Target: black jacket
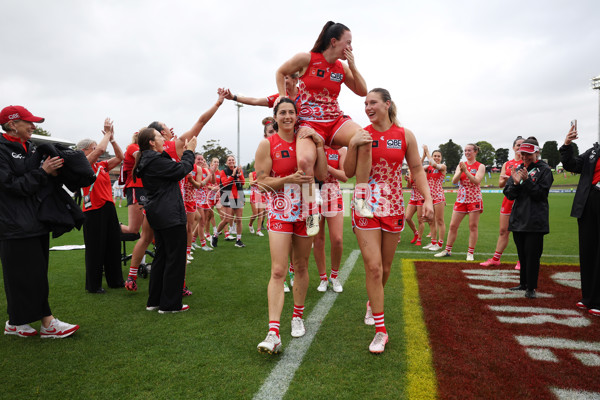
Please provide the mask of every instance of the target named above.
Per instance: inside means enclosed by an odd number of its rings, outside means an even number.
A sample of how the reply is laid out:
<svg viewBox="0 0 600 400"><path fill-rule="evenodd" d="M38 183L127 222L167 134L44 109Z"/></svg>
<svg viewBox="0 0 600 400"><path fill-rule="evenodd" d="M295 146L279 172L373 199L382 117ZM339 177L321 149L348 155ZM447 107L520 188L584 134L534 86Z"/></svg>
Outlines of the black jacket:
<svg viewBox="0 0 600 400"><path fill-rule="evenodd" d="M547 164L543 161L538 161L529 165L529 178L525 180L520 184L513 181L512 177L509 178L503 191L505 196L510 200L514 200L513 206L509 221L509 231L516 232L536 232L545 234L549 233L549 215L548 194L554 178L551 170ZM525 167L523 164L515 170L520 170Z"/></svg>
<svg viewBox="0 0 600 400"><path fill-rule="evenodd" d="M180 180L186 177L193 168L195 157L193 152L188 150L184 151L180 162L175 162L166 152L160 153L150 150L144 150L136 170L136 176L141 178L147 194L147 200L144 206L150 226L155 230L164 229L179 225L185 225L187 221L186 214L179 184Z"/></svg>
<svg viewBox="0 0 600 400"><path fill-rule="evenodd" d="M36 154L36 146L29 141L26 142L27 152L20 142L12 142L6 139L0 133L0 240L29 238L46 234L50 231L37 217L38 208L41 202L40 192L49 184L49 175L42 169Z"/></svg>
<svg viewBox="0 0 600 400"><path fill-rule="evenodd" d="M573 155L573 145L564 145L560 147L561 161L565 170L571 172L581 174L580 178L574 198L571 213L572 217L578 218L582 217L591 187L596 164L600 156L600 144L596 143L584 153L575 157Z"/></svg>

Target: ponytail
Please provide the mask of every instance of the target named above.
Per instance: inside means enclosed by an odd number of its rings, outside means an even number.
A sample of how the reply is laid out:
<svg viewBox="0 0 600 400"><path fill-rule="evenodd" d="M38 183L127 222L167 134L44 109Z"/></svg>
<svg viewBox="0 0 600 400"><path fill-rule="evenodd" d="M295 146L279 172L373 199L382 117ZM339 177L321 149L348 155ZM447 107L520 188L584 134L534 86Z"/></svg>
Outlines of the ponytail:
<svg viewBox="0 0 600 400"><path fill-rule="evenodd" d="M349 31L349 28L344 25L340 23L335 23L332 21L328 21L324 26L315 43L311 51L311 52L316 53L323 53L330 45L332 37L333 38L340 40L342 36L345 31Z"/></svg>

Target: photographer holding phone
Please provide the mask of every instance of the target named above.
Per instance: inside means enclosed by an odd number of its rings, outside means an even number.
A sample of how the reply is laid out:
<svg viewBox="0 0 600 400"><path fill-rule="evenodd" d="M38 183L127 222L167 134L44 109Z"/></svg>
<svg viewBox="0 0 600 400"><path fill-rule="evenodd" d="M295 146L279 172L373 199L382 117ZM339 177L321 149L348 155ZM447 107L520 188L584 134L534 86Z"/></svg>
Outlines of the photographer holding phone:
<svg viewBox="0 0 600 400"><path fill-rule="evenodd" d="M579 239L580 273L582 294L581 301L577 302L576 307L583 309L589 309L589 313L596 316L600 316L600 232L598 228L600 224L600 144L596 143L584 153L578 156L574 155L571 143L578 138L576 122L575 120L564 141L564 145L560 147L561 161L566 171L581 174L570 215L578 219Z"/></svg>

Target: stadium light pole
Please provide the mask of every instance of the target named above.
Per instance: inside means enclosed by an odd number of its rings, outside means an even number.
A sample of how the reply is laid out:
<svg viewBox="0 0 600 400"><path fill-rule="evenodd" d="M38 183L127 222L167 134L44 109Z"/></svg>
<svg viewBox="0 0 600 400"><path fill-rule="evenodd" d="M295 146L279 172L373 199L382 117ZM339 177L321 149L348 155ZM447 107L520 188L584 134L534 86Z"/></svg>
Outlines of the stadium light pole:
<svg viewBox="0 0 600 400"><path fill-rule="evenodd" d="M243 104L236 102L235 104L237 108L237 161L238 165L243 165L241 164L240 151L240 110L242 106L243 108Z"/></svg>
<svg viewBox="0 0 600 400"><path fill-rule="evenodd" d="M599 121L598 128L598 140L600 143L600 75L592 79L592 88L599 91L599 116L598 123Z"/></svg>

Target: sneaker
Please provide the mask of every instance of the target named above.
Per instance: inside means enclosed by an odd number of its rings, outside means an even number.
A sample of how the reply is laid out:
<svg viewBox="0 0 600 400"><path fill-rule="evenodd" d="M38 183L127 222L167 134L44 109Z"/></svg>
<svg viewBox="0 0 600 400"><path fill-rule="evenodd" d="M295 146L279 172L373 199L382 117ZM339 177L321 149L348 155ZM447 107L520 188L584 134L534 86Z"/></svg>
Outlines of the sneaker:
<svg viewBox="0 0 600 400"><path fill-rule="evenodd" d="M189 252L187 255L187 260L189 261L194 260L194 258Z"/></svg>
<svg viewBox="0 0 600 400"><path fill-rule="evenodd" d="M515 270L519 270L521 269L520 266L520 262L519 260L515 266Z"/></svg>
<svg viewBox="0 0 600 400"><path fill-rule="evenodd" d="M481 263L480 262L480 266L489 267L493 266L496 267L501 265L500 261L493 260L492 258L488 259L488 260Z"/></svg>
<svg viewBox="0 0 600 400"><path fill-rule="evenodd" d="M252 235L253 233L254 235L255 231L252 225L249 225L249 231Z"/></svg>
<svg viewBox="0 0 600 400"><path fill-rule="evenodd" d="M235 247L241 248L246 247L244 243L240 240L237 240L235 244Z"/></svg>
<svg viewBox="0 0 600 400"><path fill-rule="evenodd" d="M293 317L291 323L291 336L296 338L304 336L306 332L304 326L303 319L299 317Z"/></svg>
<svg viewBox="0 0 600 400"><path fill-rule="evenodd" d="M421 248L426 250L430 249L433 246L435 245L432 243L430 243L426 245Z"/></svg>
<svg viewBox="0 0 600 400"><path fill-rule="evenodd" d="M212 248L207 245L199 247L204 251L213 251L213 248Z"/></svg>
<svg viewBox="0 0 600 400"><path fill-rule="evenodd" d="M159 306L147 306L146 309L148 311L155 311L159 309Z"/></svg>
<svg viewBox="0 0 600 400"><path fill-rule="evenodd" d="M324 279L320 280L320 283L317 289L320 292L326 292L327 290L328 285L328 281L327 279Z"/></svg>
<svg viewBox="0 0 600 400"><path fill-rule="evenodd" d="M264 235L261 230L258 230L256 233L257 236L263 237Z"/></svg>
<svg viewBox="0 0 600 400"><path fill-rule="evenodd" d="M38 332L28 324L18 325L10 325L8 321L6 321L5 326L4 335L15 335L21 337L27 337L34 336L38 334Z"/></svg>
<svg viewBox="0 0 600 400"><path fill-rule="evenodd" d="M293 287L294 283L294 272L288 272L288 274L290 281L290 287Z"/></svg>
<svg viewBox="0 0 600 400"><path fill-rule="evenodd" d="M377 332L373 340L369 346L369 351L374 354L378 354L382 353L385 349L385 346L388 342L388 334L381 332Z"/></svg>
<svg viewBox="0 0 600 400"><path fill-rule="evenodd" d="M375 325L374 316L373 318L372 310L368 302L367 301L366 311L365 318L364 316L364 321L365 325L369 325L371 326Z"/></svg>
<svg viewBox="0 0 600 400"><path fill-rule="evenodd" d="M264 341L258 344L257 348L259 352L272 354L281 352L282 343L280 337L273 331L269 331Z"/></svg>
<svg viewBox="0 0 600 400"><path fill-rule="evenodd" d="M468 253L467 252L466 261L474 261L474 254Z"/></svg>
<svg viewBox="0 0 600 400"><path fill-rule="evenodd" d="M194 250L201 246L198 246L194 241L191 245L192 250Z"/></svg>
<svg viewBox="0 0 600 400"><path fill-rule="evenodd" d="M40 334L41 338L64 338L69 336L76 332L79 328L79 325L74 325L66 323L54 318L50 323L48 327L41 326L40 330Z"/></svg>
<svg viewBox="0 0 600 400"><path fill-rule="evenodd" d="M211 244L213 248L216 248L218 243L218 236L213 236L211 239Z"/></svg>
<svg viewBox="0 0 600 400"><path fill-rule="evenodd" d="M231 235L226 236L225 239L227 241L234 241L236 240L236 236L234 236L230 234Z"/></svg>
<svg viewBox="0 0 600 400"><path fill-rule="evenodd" d="M415 234L413 238L410 242L412 244L414 244L418 239L419 241L419 237L418 234Z"/></svg>
<svg viewBox="0 0 600 400"><path fill-rule="evenodd" d="M306 222L306 226L307 236L311 237L317 235L319 232L319 226L320 214L312 214L307 217Z"/></svg>
<svg viewBox="0 0 600 400"><path fill-rule="evenodd" d="M428 250L431 251L438 251L442 249L443 247L436 244L432 245L431 245Z"/></svg>
<svg viewBox="0 0 600 400"><path fill-rule="evenodd" d="M284 293L289 293L290 291L290 287L288 285L287 281L284 281Z"/></svg>
<svg viewBox="0 0 600 400"><path fill-rule="evenodd" d="M354 204L355 212L360 216L366 218L373 218L373 215L374 216L366 199L356 199L354 200Z"/></svg>
<svg viewBox="0 0 600 400"><path fill-rule="evenodd" d="M583 304L580 300L580 302L577 302L576 305L577 308L585 310L586 308L587 310L587 308L584 303Z"/></svg>
<svg viewBox="0 0 600 400"><path fill-rule="evenodd" d="M136 280L134 277L130 276L128 276L126 281L125 284L125 288L129 291L137 291L137 285Z"/></svg>
<svg viewBox="0 0 600 400"><path fill-rule="evenodd" d="M444 250L440 252L435 254L434 256L437 257L450 257L451 255L451 253L446 250Z"/></svg>
<svg viewBox="0 0 600 400"><path fill-rule="evenodd" d="M331 285L334 292L339 293L343 292L343 288L338 278L330 278Z"/></svg>
<svg viewBox="0 0 600 400"><path fill-rule="evenodd" d="M600 309L595 309L593 308L588 310L589 314L600 317Z"/></svg>
<svg viewBox="0 0 600 400"><path fill-rule="evenodd" d="M182 295L183 297L190 296L194 293L190 291L187 286L185 286L182 291Z"/></svg>
<svg viewBox="0 0 600 400"><path fill-rule="evenodd" d="M416 246L421 246L422 244L420 237L415 243Z"/></svg>
<svg viewBox="0 0 600 400"><path fill-rule="evenodd" d="M526 290L525 295L526 298L530 298L533 299L537 298L536 292L535 289L530 289L532 290Z"/></svg>
<svg viewBox="0 0 600 400"><path fill-rule="evenodd" d="M176 313L183 312L189 310L189 306L185 304L184 304L180 310L176 310L172 311L160 310L159 308L158 313L161 314Z"/></svg>

